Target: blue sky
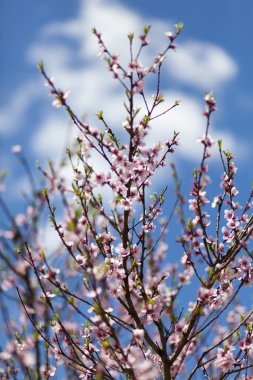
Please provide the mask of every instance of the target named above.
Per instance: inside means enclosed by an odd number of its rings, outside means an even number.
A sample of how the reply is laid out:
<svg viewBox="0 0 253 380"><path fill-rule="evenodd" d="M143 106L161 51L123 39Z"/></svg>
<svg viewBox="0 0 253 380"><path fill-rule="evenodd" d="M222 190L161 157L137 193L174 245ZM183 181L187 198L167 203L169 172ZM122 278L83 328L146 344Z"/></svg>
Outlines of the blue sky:
<svg viewBox="0 0 253 380"><path fill-rule="evenodd" d="M180 97L183 105L157 125L155 135L162 139L170 136L167 131L180 130L182 143L176 157L181 175L189 183L193 167L197 165L199 152L194 140L203 134L205 119L201 116L203 93L213 89L218 103L218 110L213 119L211 134L215 139L223 138L225 148L230 148L236 155L239 168L240 189L246 195L251 184L252 170L249 164L252 160L253 80L252 72L253 62L252 40L253 34L253 4L251 0L238 1L229 0L206 2L202 0L161 1L125 0L112 1L100 0L73 1L65 0L44 0L38 3L31 0L18 1L2 0L0 6L0 38L1 48L0 139L1 169L8 167L10 182L15 179L15 186L9 194L17 195L17 190L26 185L25 177L17 169L17 163L10 153L10 147L14 144L21 144L33 168L36 158L43 162L48 158L59 159L70 136L69 119L62 110L53 109L47 91L36 67L36 62L42 58L49 74L53 76L58 86L70 90L70 103L78 113L87 117L91 124L95 122L95 113L103 108L112 124L118 129L122 120L121 96L117 85L106 71L103 63L97 56L97 43L89 30L94 26L104 33L105 40L112 51L120 53L123 60L127 47L126 33L133 31L138 35L145 24L152 24L150 53L144 58L151 59L165 42L164 32L173 29L173 24L181 20L186 24L178 43L178 53L170 55L163 70L164 94L171 102ZM213 171L219 175L221 168L214 159Z"/></svg>

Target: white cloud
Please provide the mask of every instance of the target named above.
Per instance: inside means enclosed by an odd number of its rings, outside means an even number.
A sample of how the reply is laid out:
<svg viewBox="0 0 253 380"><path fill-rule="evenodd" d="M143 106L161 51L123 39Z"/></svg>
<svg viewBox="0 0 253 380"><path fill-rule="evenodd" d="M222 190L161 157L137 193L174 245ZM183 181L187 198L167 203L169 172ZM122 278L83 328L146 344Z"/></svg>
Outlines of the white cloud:
<svg viewBox="0 0 253 380"><path fill-rule="evenodd" d="M167 67L172 76L179 81L198 88L205 91L214 90L223 85L228 81L234 78L238 70L236 63L223 49L215 45L206 42L190 41L180 45L176 54L170 54L168 57L168 63Z"/></svg>
<svg viewBox="0 0 253 380"><path fill-rule="evenodd" d="M31 145L38 158L43 157L47 159L51 159L52 158L57 161L60 160L65 153L65 148L70 145L73 135L73 128L69 126L64 118L58 118L54 116L49 116L43 120L41 125L34 134L31 140Z"/></svg>
<svg viewBox="0 0 253 380"><path fill-rule="evenodd" d="M87 1L83 0L77 18L61 23L61 22L51 24L44 28L44 36L46 37L63 36L72 38L79 43L79 55L86 59L90 57L93 61L97 51L98 51L96 37L91 33L91 29L94 27L101 32L106 43L110 50L114 53L118 53L124 56L129 51L126 47L127 41L127 34L130 32L140 33L145 23L141 17L117 2L118 1L99 0Z"/></svg>
<svg viewBox="0 0 253 380"><path fill-rule="evenodd" d="M5 106L0 109L0 135L9 135L16 131L22 125L20 121L24 122L24 118L26 113L31 106L34 99L39 95L40 91L37 85L33 82L29 82L23 86L17 88L13 96L10 100Z"/></svg>
<svg viewBox="0 0 253 380"><path fill-rule="evenodd" d="M39 239L38 239L42 245L48 260L54 253L54 259L55 257L55 251L60 247L62 247L60 239L55 229L52 224L48 219L40 229L39 232Z"/></svg>
<svg viewBox="0 0 253 380"><path fill-rule="evenodd" d="M93 25L102 32L106 44L113 53L119 53L123 62L127 62L128 48L127 33L134 31L137 37L142 30L144 25L148 23L152 23L151 46L144 50L144 61L150 60L161 50L161 46L167 42L163 32L170 30L170 26L164 21L156 19L146 20L141 16L115 1L98 0L88 1L82 0L78 16L71 20L50 24L45 27L39 40L35 41L27 55L33 64L43 58L49 76L53 75L57 86L71 91L69 102L78 115L86 115L87 120L98 127L98 121L95 115L98 110L103 109L105 117L113 127L119 129L126 115L123 105L123 92L118 82L112 79L111 74L107 72L104 63L95 55L98 49L96 39L91 32ZM236 64L230 56L219 47L209 44L193 41L180 45L175 55L172 51L165 65L176 80L189 84L194 88L213 89L231 79L236 73ZM185 157L194 159L196 155L195 139L202 134L203 120L201 116L201 105L193 98L182 93L180 97L183 101L183 105L155 123L157 129L153 132L155 137L161 139L166 135L165 131L175 129L181 132L182 146L178 151ZM67 121L59 115L59 120L49 112L31 137L31 147L38 155L53 159L63 151L65 139ZM35 90L20 92L16 99L17 104L12 107L12 122L19 119L32 106ZM75 42L74 47L58 37L70 37ZM232 144L233 137L226 136ZM7 124L5 119L1 125ZM170 93L169 98L175 95ZM47 105L50 107L51 99Z"/></svg>

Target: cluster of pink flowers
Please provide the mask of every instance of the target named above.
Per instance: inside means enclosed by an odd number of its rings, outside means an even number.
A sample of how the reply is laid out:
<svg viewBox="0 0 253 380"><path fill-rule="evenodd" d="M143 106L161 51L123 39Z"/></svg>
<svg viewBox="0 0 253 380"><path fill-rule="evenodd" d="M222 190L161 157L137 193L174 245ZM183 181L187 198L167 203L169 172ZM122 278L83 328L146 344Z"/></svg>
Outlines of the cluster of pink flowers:
<svg viewBox="0 0 253 380"><path fill-rule="evenodd" d="M172 176L175 180L175 204L171 206L171 190L166 188L151 193L153 176L159 169L163 170L178 144L178 133L169 133L165 142L154 141L153 146L148 146L147 139L153 120L164 115L180 104L178 100L161 112L159 106L161 102L166 102L161 91L161 70L167 52L176 50L175 42L184 24L178 23L174 33L166 32L166 46L146 68L141 61L141 51L149 45L148 35L150 27L145 27L139 38L139 47L135 55L134 35L129 33L130 55L126 68L121 63L120 56L109 52L98 30L93 30L99 45L99 53L104 59L110 71L126 93L126 114L123 118L122 128L129 142L123 144L100 110L97 115L102 127L93 127L79 119L68 103L68 93L57 88L53 79L49 78L41 62L39 68L54 98L53 106L64 107L79 133L74 146L66 150L73 172L72 182L63 179L52 162L47 170L39 166L45 182L43 191L39 191L32 181L32 199L23 213L12 216L0 193L0 207L4 211L8 226L0 232L0 258L2 262L0 292L3 302L2 312L7 343L0 353L0 374L3 379L22 377L48 379L56 375L60 378L101 379L166 380L204 378L252 378L253 354L253 311L239 304L238 296L252 284L252 253L250 249L253 221L250 211L252 206L252 192L243 206L235 200L238 193L235 178L237 169L230 152L222 153L221 142L217 142L224 170L221 183L221 192L210 202L208 166L214 143L209 131L212 113L217 109L213 93L205 94L205 132L198 142L202 145L203 151L199 168L195 169L188 210L184 210L185 199L181 190L181 183L172 163ZM49 216L59 243L55 250L45 249L41 241L41 233L46 212ZM145 83L149 75L156 77L156 88L152 100L146 98ZM93 153L103 157L106 169L94 170L92 161ZM170 235L179 229L174 222L178 214L182 229L176 245ZM15 146L12 150L26 167L21 147ZM10 311L13 301L19 307L15 322ZM144 106L138 110L136 97Z"/></svg>

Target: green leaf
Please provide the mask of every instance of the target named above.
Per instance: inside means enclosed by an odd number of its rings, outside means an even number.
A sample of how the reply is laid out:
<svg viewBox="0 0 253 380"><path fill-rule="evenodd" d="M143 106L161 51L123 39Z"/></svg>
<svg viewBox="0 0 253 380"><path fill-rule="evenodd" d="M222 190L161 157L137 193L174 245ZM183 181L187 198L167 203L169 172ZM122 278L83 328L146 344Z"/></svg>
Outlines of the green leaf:
<svg viewBox="0 0 253 380"><path fill-rule="evenodd" d="M154 203L157 199L157 192L154 192L151 196L150 194L150 198Z"/></svg>
<svg viewBox="0 0 253 380"><path fill-rule="evenodd" d="M247 324L247 331L252 331L253 329L252 325L251 324Z"/></svg>
<svg viewBox="0 0 253 380"><path fill-rule="evenodd" d="M176 314L172 311L171 316L171 322L174 323L178 320L176 319L178 319Z"/></svg>
<svg viewBox="0 0 253 380"><path fill-rule="evenodd" d="M37 330L35 330L33 334L33 338L36 343L38 340L39 334Z"/></svg>
<svg viewBox="0 0 253 380"><path fill-rule="evenodd" d="M104 58L103 58L105 62L109 65L111 64L111 59L110 58L105 56Z"/></svg>
<svg viewBox="0 0 253 380"><path fill-rule="evenodd" d="M105 347L110 347L110 344L108 340L105 340L102 342L102 346Z"/></svg>
<svg viewBox="0 0 253 380"><path fill-rule="evenodd" d="M55 312L53 313L56 320L57 321L61 320L60 319L59 314Z"/></svg>
<svg viewBox="0 0 253 380"><path fill-rule="evenodd" d="M144 121L147 126L150 121L150 116L146 115L144 117Z"/></svg>
<svg viewBox="0 0 253 380"><path fill-rule="evenodd" d="M179 34L183 28L184 25L182 21L180 22L179 23L175 25L177 35L178 34Z"/></svg>
<svg viewBox="0 0 253 380"><path fill-rule="evenodd" d="M159 104L162 103L164 100L164 98L162 94L160 94L156 101L158 105Z"/></svg>
<svg viewBox="0 0 253 380"><path fill-rule="evenodd" d="M70 157L71 156L71 152L70 147L67 147L66 150L67 155Z"/></svg>
<svg viewBox="0 0 253 380"><path fill-rule="evenodd" d="M121 197L123 196L117 195L115 199L116 203L119 203L123 198Z"/></svg>
<svg viewBox="0 0 253 380"><path fill-rule="evenodd" d="M14 251L16 254L20 254L21 250L20 247L16 246L14 247Z"/></svg>
<svg viewBox="0 0 253 380"><path fill-rule="evenodd" d="M151 28L151 25L148 25L144 26L144 27L143 31L146 36L149 32Z"/></svg>
<svg viewBox="0 0 253 380"><path fill-rule="evenodd" d="M43 259L44 260L45 260L46 254L44 250L42 250L44 249L40 250L39 255L39 257Z"/></svg>
<svg viewBox="0 0 253 380"><path fill-rule="evenodd" d="M132 42L134 38L134 33L129 33L128 36L129 41Z"/></svg>
<svg viewBox="0 0 253 380"><path fill-rule="evenodd" d="M68 303L72 305L74 305L74 298L73 297L69 297L68 299Z"/></svg>
<svg viewBox="0 0 253 380"><path fill-rule="evenodd" d="M69 231L74 231L76 226L76 222L73 220L71 220L68 224L67 226Z"/></svg>
<svg viewBox="0 0 253 380"><path fill-rule="evenodd" d="M44 69L44 65L42 60L38 62L37 65L37 66L41 73Z"/></svg>
<svg viewBox="0 0 253 380"><path fill-rule="evenodd" d="M194 225L193 221L191 220L193 219L189 219L187 223L187 227L188 225L189 229L193 229Z"/></svg>
<svg viewBox="0 0 253 380"><path fill-rule="evenodd" d="M103 111L101 110L102 111L98 111L97 114L96 114L99 120L103 120Z"/></svg>
<svg viewBox="0 0 253 380"><path fill-rule="evenodd" d="M227 150L223 152L225 155L227 159L231 159L231 152Z"/></svg>
<svg viewBox="0 0 253 380"><path fill-rule="evenodd" d="M47 196L47 189L44 187L42 190L42 194L43 196Z"/></svg>

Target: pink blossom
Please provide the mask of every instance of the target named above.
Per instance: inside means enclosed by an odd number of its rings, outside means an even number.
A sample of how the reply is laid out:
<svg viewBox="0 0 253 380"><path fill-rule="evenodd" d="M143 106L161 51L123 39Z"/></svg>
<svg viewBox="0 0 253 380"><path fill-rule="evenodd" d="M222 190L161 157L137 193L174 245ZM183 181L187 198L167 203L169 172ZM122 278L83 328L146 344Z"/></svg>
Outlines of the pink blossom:
<svg viewBox="0 0 253 380"><path fill-rule="evenodd" d="M229 220L231 219L233 220L235 218L234 213L234 211L232 210L224 210L224 218Z"/></svg>
<svg viewBox="0 0 253 380"><path fill-rule="evenodd" d="M214 365L216 368L220 368L223 372L227 372L228 371L233 370L236 363L232 352L235 348L233 346L229 346L231 347L225 349L219 348L218 347L218 352L216 360L214 361Z"/></svg>
<svg viewBox="0 0 253 380"><path fill-rule="evenodd" d="M85 257L81 255L77 255L76 258L77 263L82 266L83 265L86 263L86 258Z"/></svg>
<svg viewBox="0 0 253 380"><path fill-rule="evenodd" d="M197 139L196 142L201 143L207 147L210 147L215 144L215 141L208 135L203 135L202 138Z"/></svg>
<svg viewBox="0 0 253 380"><path fill-rule="evenodd" d="M22 149L21 145L14 145L13 147L12 145L11 151L14 153L19 153L23 150Z"/></svg>
<svg viewBox="0 0 253 380"><path fill-rule="evenodd" d="M8 352L4 351L0 352L0 359L5 360L10 360L12 355Z"/></svg>
<svg viewBox="0 0 253 380"><path fill-rule="evenodd" d="M67 241L66 244L68 248L70 248L74 247L75 244L74 241Z"/></svg>
<svg viewBox="0 0 253 380"><path fill-rule="evenodd" d="M142 329L136 329L134 330L133 331L133 337L135 342L139 344L142 343L144 335L144 330Z"/></svg>
<svg viewBox="0 0 253 380"><path fill-rule="evenodd" d="M52 366L49 366L48 368L44 365L43 364L40 368L40 371L41 375L47 378L49 377L53 377L55 375L56 371L56 367Z"/></svg>
<svg viewBox="0 0 253 380"><path fill-rule="evenodd" d="M126 198L121 200L121 204L124 209L124 210L128 211L130 210L132 205L132 201L130 199Z"/></svg>
<svg viewBox="0 0 253 380"><path fill-rule="evenodd" d="M215 111L216 109L216 103L214 98L213 93L207 93L204 98L205 101L207 106L207 112L211 112L210 113Z"/></svg>
<svg viewBox="0 0 253 380"><path fill-rule="evenodd" d="M57 108L58 108L62 107L65 103L65 101L67 98L70 92L71 91L62 92L64 91L59 91L59 92L56 96L54 101L52 103L53 106Z"/></svg>
<svg viewBox="0 0 253 380"><path fill-rule="evenodd" d="M219 205L220 201L220 196L216 196L215 198L214 196L214 199L211 205L212 207L213 208L214 208Z"/></svg>
<svg viewBox="0 0 253 380"><path fill-rule="evenodd" d="M232 241L234 237L234 233L230 231L224 226L222 227L223 239L225 241L230 242Z"/></svg>
<svg viewBox="0 0 253 380"><path fill-rule="evenodd" d="M133 92L135 94L142 92L142 91L144 87L144 82L143 80L139 80L137 81L136 81L134 85L132 93Z"/></svg>
<svg viewBox="0 0 253 380"><path fill-rule="evenodd" d="M173 33L171 32L166 32L165 35L167 37L172 41L176 38L175 37Z"/></svg>

